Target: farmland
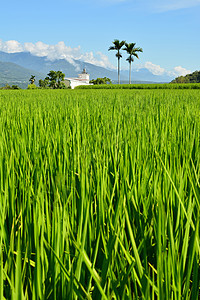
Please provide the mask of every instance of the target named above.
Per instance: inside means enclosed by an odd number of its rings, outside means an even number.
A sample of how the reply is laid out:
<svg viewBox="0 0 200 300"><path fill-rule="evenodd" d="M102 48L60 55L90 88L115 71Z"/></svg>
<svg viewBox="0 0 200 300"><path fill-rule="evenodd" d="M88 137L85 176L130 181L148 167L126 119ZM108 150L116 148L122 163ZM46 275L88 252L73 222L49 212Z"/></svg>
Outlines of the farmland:
<svg viewBox="0 0 200 300"><path fill-rule="evenodd" d="M77 90L0 91L0 272L0 299L188 299L198 299L200 282L200 243L199 232L200 192L200 90Z"/></svg>

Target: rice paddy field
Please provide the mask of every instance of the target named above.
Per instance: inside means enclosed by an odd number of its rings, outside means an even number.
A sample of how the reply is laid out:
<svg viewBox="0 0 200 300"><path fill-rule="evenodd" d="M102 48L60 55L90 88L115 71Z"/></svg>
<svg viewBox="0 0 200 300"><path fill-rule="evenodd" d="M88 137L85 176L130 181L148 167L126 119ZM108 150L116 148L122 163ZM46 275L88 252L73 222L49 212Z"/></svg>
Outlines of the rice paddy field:
<svg viewBox="0 0 200 300"><path fill-rule="evenodd" d="M187 299L198 300L200 296L200 236L199 220L200 208L200 90L112 90L42 90L0 91L0 299L147 299L174 300Z"/></svg>

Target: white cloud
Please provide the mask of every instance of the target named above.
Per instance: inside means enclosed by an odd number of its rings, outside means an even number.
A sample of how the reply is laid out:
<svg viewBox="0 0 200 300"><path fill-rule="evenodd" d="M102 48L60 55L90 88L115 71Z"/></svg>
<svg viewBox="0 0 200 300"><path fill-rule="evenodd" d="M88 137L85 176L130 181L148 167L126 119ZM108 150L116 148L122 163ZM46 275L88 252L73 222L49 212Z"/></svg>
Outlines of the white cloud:
<svg viewBox="0 0 200 300"><path fill-rule="evenodd" d="M25 43L23 47L24 51L27 51L34 55L39 56L47 56L48 59L52 60L64 58L76 58L77 54L79 57L80 53L80 46L76 47L77 48L72 48L68 46L67 47L63 41L62 43L62 41L55 45L49 45L39 41L40 42L34 43L36 44L30 43Z"/></svg>
<svg viewBox="0 0 200 300"><path fill-rule="evenodd" d="M148 69L152 74L156 75L160 75L164 74L165 71L166 70L158 65L154 64L151 62L146 62L144 65L144 67Z"/></svg>
<svg viewBox="0 0 200 300"><path fill-rule="evenodd" d="M99 51L94 56L93 52L87 52L79 57L79 59L85 62L86 62L102 67L106 68L115 69L115 68L110 62L108 56Z"/></svg>
<svg viewBox="0 0 200 300"><path fill-rule="evenodd" d="M178 67L174 67L173 70L168 72L171 76L177 76L175 77L180 76L184 76L191 73L191 70L187 70L187 69L180 66L176 66Z"/></svg>
<svg viewBox="0 0 200 300"><path fill-rule="evenodd" d="M23 47L22 46L18 41L12 40L4 42L0 40L0 50L7 53L12 53L21 52L23 51Z"/></svg>
<svg viewBox="0 0 200 300"><path fill-rule="evenodd" d="M136 71L140 70L141 68L145 68L149 70L152 74L157 75L167 75L171 77L185 76L186 75L192 72L191 71L181 66L177 66L172 69L173 70L168 70L164 68L163 68L159 65L154 64L151 62L147 62L145 63L140 65L136 65Z"/></svg>
<svg viewBox="0 0 200 300"><path fill-rule="evenodd" d="M64 42L62 42L62 41L55 45L49 45L40 41L34 44L32 43L24 43L23 50L29 52L34 55L42 57L46 56L49 60L64 59L66 60L78 68L78 66L75 62L74 60L81 55L80 54L80 46L73 48L66 46Z"/></svg>
<svg viewBox="0 0 200 300"><path fill-rule="evenodd" d="M110 62L107 56L101 52L94 53L90 52L82 53L80 46L73 48L65 45L63 41L58 42L56 45L52 45L46 44L40 41L36 43L27 43L21 44L17 41L12 40L4 42L0 40L0 51L11 53L22 52L24 51L29 52L33 55L41 57L45 57L46 56L49 60L64 59L71 63L77 68L79 67L74 60L80 60L106 68L116 69Z"/></svg>

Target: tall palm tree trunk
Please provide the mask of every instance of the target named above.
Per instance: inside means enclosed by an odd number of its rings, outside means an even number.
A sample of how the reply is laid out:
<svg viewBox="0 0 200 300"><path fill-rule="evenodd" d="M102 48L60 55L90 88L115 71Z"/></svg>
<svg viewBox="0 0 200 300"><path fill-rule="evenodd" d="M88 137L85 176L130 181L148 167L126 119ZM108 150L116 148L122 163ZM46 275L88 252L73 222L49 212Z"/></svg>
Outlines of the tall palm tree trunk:
<svg viewBox="0 0 200 300"><path fill-rule="evenodd" d="M120 84L120 59L122 56L120 52L120 50L125 43L125 41L121 41L121 42L117 39L115 39L113 43L115 45L108 48L110 49L107 50L117 50L116 56L118 59L118 84Z"/></svg>
<svg viewBox="0 0 200 300"><path fill-rule="evenodd" d="M129 43L129 44L125 42L125 47L121 50L125 50L129 55L127 59L126 60L128 61L130 65L129 76L129 84L131 84L131 62L135 61L134 60L133 56L134 57L135 57L139 59L137 52L143 52L143 49L139 47L136 48L135 45L137 43Z"/></svg>

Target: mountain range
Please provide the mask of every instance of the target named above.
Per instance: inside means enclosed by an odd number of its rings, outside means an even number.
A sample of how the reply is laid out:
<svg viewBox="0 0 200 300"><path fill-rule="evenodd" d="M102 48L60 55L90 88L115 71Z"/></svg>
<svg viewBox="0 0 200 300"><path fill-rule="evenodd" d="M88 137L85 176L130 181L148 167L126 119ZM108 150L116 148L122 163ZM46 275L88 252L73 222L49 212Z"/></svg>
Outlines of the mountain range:
<svg viewBox="0 0 200 300"><path fill-rule="evenodd" d="M1 62L0 60L0 87L3 86L7 85L5 84L13 85L17 85L22 88L26 88L29 82L29 80L32 74L33 74L38 78L42 78L44 75L42 73L35 71L27 69L18 65L14 63L6 62Z"/></svg>
<svg viewBox="0 0 200 300"><path fill-rule="evenodd" d="M30 75L35 75L37 83L39 79L44 79L50 70L61 71L65 74L65 77L77 77L77 74L81 72L84 67L86 70L90 75L90 79L95 79L98 77L107 77L116 82L117 80L117 71L111 70L78 60L74 60L70 62L65 59L50 60L46 57L35 56L28 52L7 53L0 51L0 87L6 84L16 84L22 88L26 88L29 82ZM160 76L152 74L148 69L144 68L137 71L132 71L132 78L133 82L145 82L168 82L174 79L166 75ZM128 71L121 70L121 82L128 82Z"/></svg>

